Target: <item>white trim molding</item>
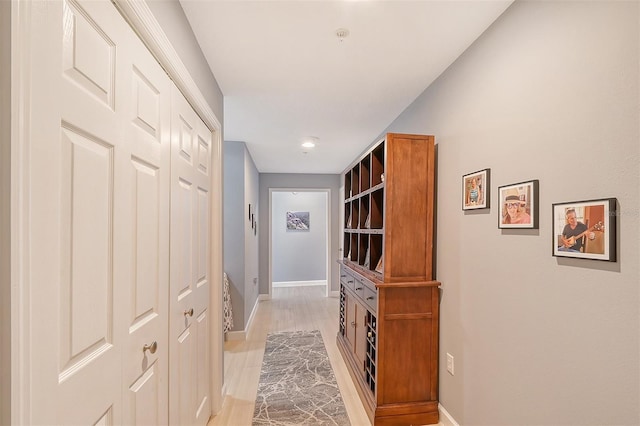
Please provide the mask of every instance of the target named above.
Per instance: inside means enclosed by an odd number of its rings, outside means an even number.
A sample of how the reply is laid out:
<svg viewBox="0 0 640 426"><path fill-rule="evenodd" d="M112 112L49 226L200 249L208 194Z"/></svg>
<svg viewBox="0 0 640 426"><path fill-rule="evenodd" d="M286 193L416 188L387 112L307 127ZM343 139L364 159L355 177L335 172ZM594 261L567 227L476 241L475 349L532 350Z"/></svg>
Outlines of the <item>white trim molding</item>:
<svg viewBox="0 0 640 426"><path fill-rule="evenodd" d="M30 208L28 193L30 171L29 154L30 149L31 67L32 1L12 2L11 9L11 170L10 198L11 246L11 365L11 424L31 424L30 387L31 377L30 362L31 356L30 339L30 294L29 267L30 233L28 215Z"/></svg>
<svg viewBox="0 0 640 426"><path fill-rule="evenodd" d="M273 288L280 287L295 287L318 286L327 286L327 280L311 280L309 281L287 281L273 282Z"/></svg>
<svg viewBox="0 0 640 426"><path fill-rule="evenodd" d="M242 341L246 340L251 326L255 317L258 307L263 295L260 295L256 300L253 308L249 318L245 326L244 330L238 331L231 331L227 333L227 341Z"/></svg>

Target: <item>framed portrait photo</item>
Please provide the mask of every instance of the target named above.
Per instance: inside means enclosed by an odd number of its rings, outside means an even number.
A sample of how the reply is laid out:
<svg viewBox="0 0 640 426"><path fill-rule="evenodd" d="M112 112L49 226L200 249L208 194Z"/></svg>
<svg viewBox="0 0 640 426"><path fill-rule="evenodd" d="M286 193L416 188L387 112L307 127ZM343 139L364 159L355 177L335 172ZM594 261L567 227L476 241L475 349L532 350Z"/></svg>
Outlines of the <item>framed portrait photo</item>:
<svg viewBox="0 0 640 426"><path fill-rule="evenodd" d="M539 187L538 180L532 180L498 187L498 193L500 209L498 219L498 227L504 229L513 228L538 229L539 225L538 203L539 197Z"/></svg>
<svg viewBox="0 0 640 426"><path fill-rule="evenodd" d="M463 210L485 209L489 208L490 192L489 194L490 182L490 169L485 169L465 175L464 174L462 181L462 192L463 196L462 205Z"/></svg>
<svg viewBox="0 0 640 426"><path fill-rule="evenodd" d="M559 203L552 204L553 222L553 256L568 257L609 261L617 261L616 244L617 210L617 200L612 198Z"/></svg>

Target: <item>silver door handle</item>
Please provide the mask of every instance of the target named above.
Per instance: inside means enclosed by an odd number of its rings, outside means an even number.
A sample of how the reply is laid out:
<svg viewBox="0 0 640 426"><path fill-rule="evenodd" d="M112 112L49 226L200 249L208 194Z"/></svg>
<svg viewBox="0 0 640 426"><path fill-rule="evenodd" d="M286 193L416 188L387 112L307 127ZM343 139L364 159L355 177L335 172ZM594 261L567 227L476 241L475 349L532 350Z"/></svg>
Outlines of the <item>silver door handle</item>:
<svg viewBox="0 0 640 426"><path fill-rule="evenodd" d="M157 348L157 342L155 341L150 344L145 344L143 347L143 352L146 352L148 349L150 353L153 354L156 352Z"/></svg>
<svg viewBox="0 0 640 426"><path fill-rule="evenodd" d="M184 316L187 316L192 317L194 313L194 309L192 308L188 310L185 310L184 312Z"/></svg>

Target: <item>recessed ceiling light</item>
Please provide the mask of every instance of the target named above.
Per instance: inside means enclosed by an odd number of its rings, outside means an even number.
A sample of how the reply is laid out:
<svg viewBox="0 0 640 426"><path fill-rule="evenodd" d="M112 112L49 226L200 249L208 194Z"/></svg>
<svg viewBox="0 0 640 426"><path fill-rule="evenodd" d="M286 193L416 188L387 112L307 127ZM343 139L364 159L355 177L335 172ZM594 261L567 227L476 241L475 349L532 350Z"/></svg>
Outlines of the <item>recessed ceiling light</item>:
<svg viewBox="0 0 640 426"><path fill-rule="evenodd" d="M309 136L302 139L302 147L307 148L311 148L315 147L317 140L318 142L318 137L313 136Z"/></svg>

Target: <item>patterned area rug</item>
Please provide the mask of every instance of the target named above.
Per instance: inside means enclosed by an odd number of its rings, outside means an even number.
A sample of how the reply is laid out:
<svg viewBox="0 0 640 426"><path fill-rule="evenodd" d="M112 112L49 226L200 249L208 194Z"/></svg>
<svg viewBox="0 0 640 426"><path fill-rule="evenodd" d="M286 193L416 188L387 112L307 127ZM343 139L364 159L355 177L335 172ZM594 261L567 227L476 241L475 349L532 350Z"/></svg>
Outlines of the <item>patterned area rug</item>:
<svg viewBox="0 0 640 426"><path fill-rule="evenodd" d="M252 424L256 426L261 425L295 426L304 425L333 425L346 426L350 424L322 338L319 330L309 331L287 332L268 334Z"/></svg>

